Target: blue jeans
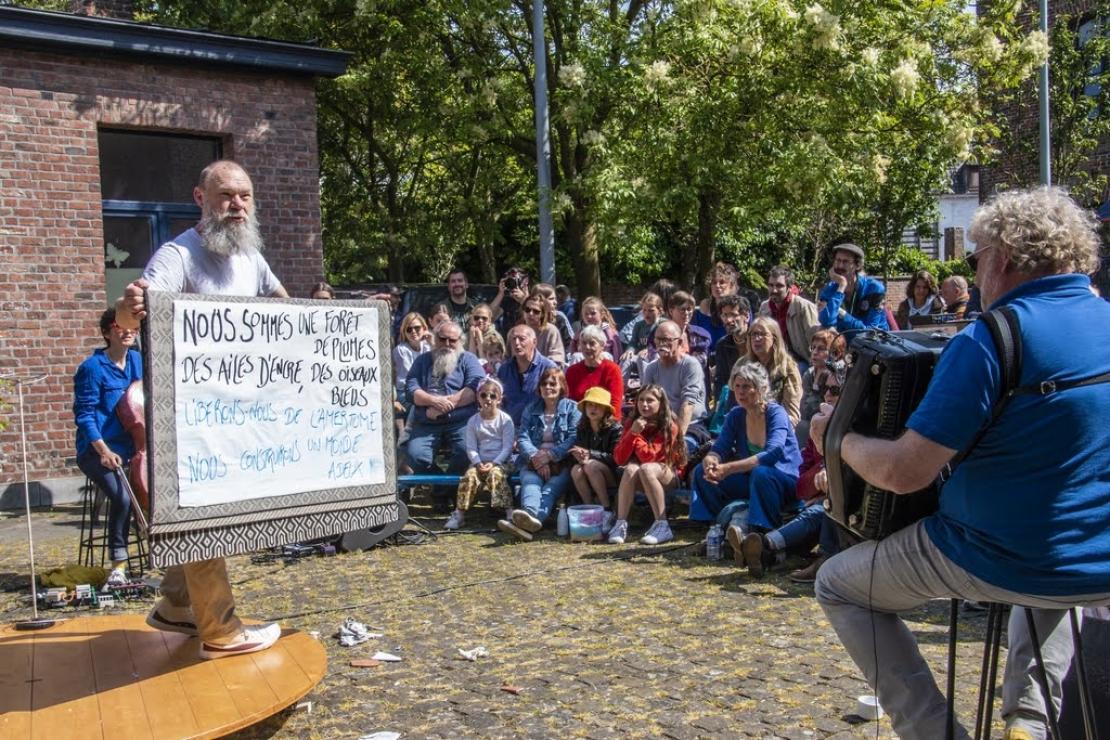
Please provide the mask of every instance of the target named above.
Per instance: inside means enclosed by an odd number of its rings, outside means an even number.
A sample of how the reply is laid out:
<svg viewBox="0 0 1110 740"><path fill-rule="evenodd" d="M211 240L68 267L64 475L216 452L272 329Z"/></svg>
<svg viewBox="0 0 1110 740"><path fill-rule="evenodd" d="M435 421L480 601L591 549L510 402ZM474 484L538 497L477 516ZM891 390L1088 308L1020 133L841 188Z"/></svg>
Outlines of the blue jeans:
<svg viewBox="0 0 1110 740"><path fill-rule="evenodd" d="M413 420L407 445L407 450L414 472L427 474L443 472L435 465L435 455L438 449L445 444L451 450L447 473L462 473L469 465L465 445L465 434L466 420L443 423L427 423Z"/></svg>
<svg viewBox="0 0 1110 740"><path fill-rule="evenodd" d="M528 469L522 470L520 474L521 483L520 498L520 506L530 514L542 522L546 520L558 500L563 496L571 481L570 467L566 466L559 474L551 476L546 482L537 472Z"/></svg>
<svg viewBox="0 0 1110 740"><path fill-rule="evenodd" d="M767 530L775 529L782 524L782 512L799 509L802 504L794 497L797 479L769 466L758 466L748 473L736 473L725 478L719 483L712 483L705 478L703 467L700 463L694 471L694 486L698 497L706 509L715 517L723 517L727 513L730 520L732 511L743 508L737 505L728 506L734 502L748 501L748 520L751 526Z"/></svg>
<svg viewBox="0 0 1110 740"><path fill-rule="evenodd" d="M110 503L108 519L108 542L111 559L116 562L127 560L128 554L128 539L131 510L131 502L116 473L103 466L100 461L100 455L91 447L77 458L78 467L105 495Z"/></svg>
<svg viewBox="0 0 1110 740"><path fill-rule="evenodd" d="M778 536L784 543L781 549L791 549L799 547L811 547L814 538L818 539L822 554L829 557L839 552L839 541L835 526L824 510L823 498L810 504L800 511L796 517L776 530Z"/></svg>

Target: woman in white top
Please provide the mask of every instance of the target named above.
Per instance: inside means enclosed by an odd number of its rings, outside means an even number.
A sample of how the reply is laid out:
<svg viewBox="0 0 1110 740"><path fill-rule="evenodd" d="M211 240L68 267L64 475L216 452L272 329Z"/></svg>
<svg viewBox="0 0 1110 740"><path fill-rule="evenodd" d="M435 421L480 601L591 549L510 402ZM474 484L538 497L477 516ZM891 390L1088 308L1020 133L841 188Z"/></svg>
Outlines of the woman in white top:
<svg viewBox="0 0 1110 740"><path fill-rule="evenodd" d="M901 302L895 315L896 320L900 329L910 329L914 317L921 317L944 312L944 302L940 295L936 280L932 274L926 270L920 270L913 275L906 292L906 298Z"/></svg>

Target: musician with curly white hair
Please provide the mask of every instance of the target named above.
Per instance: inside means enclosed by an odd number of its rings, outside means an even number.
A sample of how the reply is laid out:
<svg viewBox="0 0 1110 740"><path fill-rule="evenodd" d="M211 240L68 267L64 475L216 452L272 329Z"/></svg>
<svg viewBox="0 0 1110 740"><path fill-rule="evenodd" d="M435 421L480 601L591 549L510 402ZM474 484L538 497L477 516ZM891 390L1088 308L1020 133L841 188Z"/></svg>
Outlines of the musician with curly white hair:
<svg viewBox="0 0 1110 740"><path fill-rule="evenodd" d="M1042 647L1051 699L1058 711L1060 684L1074 653L1067 609L1073 605L1110 604L1110 425L1102 418L1110 403L1110 305L1091 294L1088 275L1097 267L1098 241L1094 219L1057 188L1005 192L977 211L969 234L979 247L969 258L986 309L1010 308L1017 320L1020 373L1008 402L997 406L1004 387L1003 366L986 320L974 322L953 338L938 361L929 388L898 439L877 439L849 432L841 441L841 459L871 484L900 495L927 487L958 453L964 453L942 489L937 512L878 542L865 542L828 560L817 575L816 596L844 645L876 691L899 736L905 739L945 737L946 703L911 633L898 615L939 597L1014 604L1029 609ZM1036 676L1025 608L1015 608L1011 614L1002 708L1008 739L1045 737L1048 712ZM825 408L811 422L811 438L821 446L829 417ZM961 726L955 737L968 737Z"/></svg>

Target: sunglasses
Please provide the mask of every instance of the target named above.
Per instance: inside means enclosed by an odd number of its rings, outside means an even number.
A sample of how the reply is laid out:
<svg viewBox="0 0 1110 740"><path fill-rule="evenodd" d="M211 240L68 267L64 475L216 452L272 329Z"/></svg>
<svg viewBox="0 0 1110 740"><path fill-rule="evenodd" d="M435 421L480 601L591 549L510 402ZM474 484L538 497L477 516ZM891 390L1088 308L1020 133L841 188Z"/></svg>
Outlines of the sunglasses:
<svg viewBox="0 0 1110 740"><path fill-rule="evenodd" d="M472 323L482 322L486 322L490 321L490 318L485 316L474 316L470 318Z"/></svg>
<svg viewBox="0 0 1110 740"><path fill-rule="evenodd" d="M452 345L458 344L462 339L458 337L453 338L441 336L438 336L436 341Z"/></svg>
<svg viewBox="0 0 1110 740"><path fill-rule="evenodd" d="M828 394L834 397L839 397L841 394L841 386L837 385L828 385L822 387L822 395Z"/></svg>
<svg viewBox="0 0 1110 740"><path fill-rule="evenodd" d="M523 313L530 315L540 315L544 312L539 308L525 308Z"/></svg>
<svg viewBox="0 0 1110 740"><path fill-rule="evenodd" d="M406 333L417 332L422 332L425 330L423 326L414 325L406 328Z"/></svg>
<svg viewBox="0 0 1110 740"><path fill-rule="evenodd" d="M480 399L487 400L493 400L499 398L499 394L492 392L480 392L478 395Z"/></svg>
<svg viewBox="0 0 1110 740"><path fill-rule="evenodd" d="M985 248L980 248L973 252L966 255L965 260L966 264L974 271L977 270L977 266L979 262L980 255L993 248L994 247L983 247Z"/></svg>

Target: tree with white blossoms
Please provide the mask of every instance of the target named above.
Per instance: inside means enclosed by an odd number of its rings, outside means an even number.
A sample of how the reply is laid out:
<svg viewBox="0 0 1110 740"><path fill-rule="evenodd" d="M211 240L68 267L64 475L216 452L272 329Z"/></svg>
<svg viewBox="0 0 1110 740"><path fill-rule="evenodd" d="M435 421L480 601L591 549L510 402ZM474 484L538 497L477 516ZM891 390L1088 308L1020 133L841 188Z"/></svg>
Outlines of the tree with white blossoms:
<svg viewBox="0 0 1110 740"><path fill-rule="evenodd" d="M572 272L580 295L598 292L602 264L619 280L653 277L677 267L686 281L698 280L719 253L758 273L776 259L815 270L821 249L834 239L854 236L873 248L894 243L904 226L923 219L950 166L980 149L992 123L983 93L1013 88L1043 58L1044 40L1020 30L1006 0L978 20L954 0L914 0L896 5L840 0L544 0L558 270L563 281ZM331 276L348 282L373 276L441 278L451 262L475 253L488 280L497 263L536 255L531 0L136 0L143 19L318 43L355 52L347 75L318 85L320 148L326 258Z"/></svg>
<svg viewBox="0 0 1110 740"><path fill-rule="evenodd" d="M1003 13L976 19L957 2L919 2L896 5L841 1L796 3L785 0L695 0L671 5L640 52L667 63L667 85L644 84L609 123L625 134L610 166L641 174L650 184L636 200L612 199L615 219L654 211L663 222L682 221L687 248L683 276L698 283L715 258L717 245L736 245L735 235L777 233L778 244L764 244L763 265L782 260L818 275L822 251L834 239L853 238L879 253L896 248L904 228L930 219L936 191L946 188L949 170L980 148L994 122L982 103L984 92L1009 89L1030 75L1044 55L1037 34L1021 36Z"/></svg>

